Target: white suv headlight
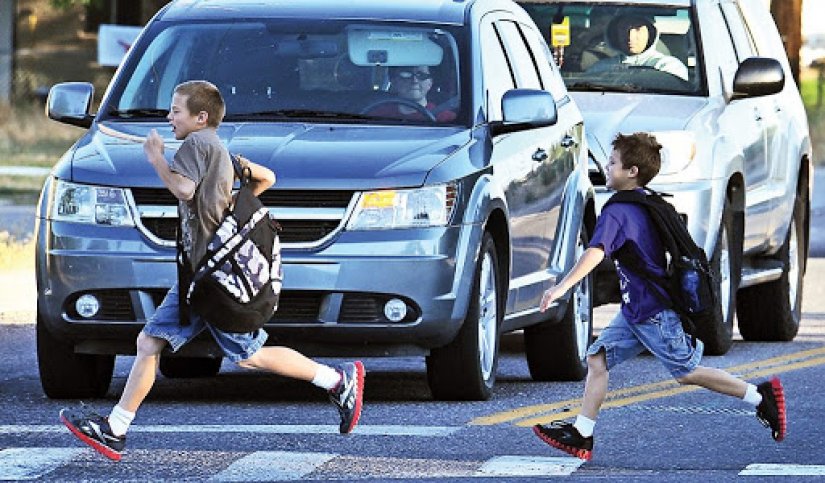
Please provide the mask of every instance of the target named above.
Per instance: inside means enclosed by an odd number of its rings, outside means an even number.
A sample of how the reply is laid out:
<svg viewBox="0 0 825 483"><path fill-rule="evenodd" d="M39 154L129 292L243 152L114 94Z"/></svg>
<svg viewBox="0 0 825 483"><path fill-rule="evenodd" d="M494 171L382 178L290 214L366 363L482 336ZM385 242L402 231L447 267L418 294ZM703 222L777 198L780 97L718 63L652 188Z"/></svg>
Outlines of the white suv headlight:
<svg viewBox="0 0 825 483"><path fill-rule="evenodd" d="M416 189L371 191L362 193L347 226L348 230L392 229L419 227L445 226L449 222L456 199L456 188L453 183L431 186Z"/></svg>
<svg viewBox="0 0 825 483"><path fill-rule="evenodd" d="M691 131L659 131L649 133L655 136L657 140L663 147L661 152L662 160L662 165L660 170L660 174L667 175L681 172L690 167L695 158L697 146L696 145L696 135Z"/></svg>
<svg viewBox="0 0 825 483"><path fill-rule="evenodd" d="M117 226L134 226L134 220L128 205L125 190L120 188L116 188L78 184L55 179L54 199L51 211L51 218L56 221L62 221Z"/></svg>

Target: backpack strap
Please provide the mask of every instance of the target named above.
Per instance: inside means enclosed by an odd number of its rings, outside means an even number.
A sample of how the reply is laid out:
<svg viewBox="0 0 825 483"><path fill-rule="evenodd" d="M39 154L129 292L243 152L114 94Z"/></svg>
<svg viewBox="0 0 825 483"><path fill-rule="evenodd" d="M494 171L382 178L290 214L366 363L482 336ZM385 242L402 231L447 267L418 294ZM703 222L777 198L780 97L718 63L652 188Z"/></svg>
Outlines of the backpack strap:
<svg viewBox="0 0 825 483"><path fill-rule="evenodd" d="M243 167L240 160L241 154L230 154L230 158L232 162L234 171L236 176L240 181L241 187L245 187L250 183L252 178L251 169L248 167Z"/></svg>

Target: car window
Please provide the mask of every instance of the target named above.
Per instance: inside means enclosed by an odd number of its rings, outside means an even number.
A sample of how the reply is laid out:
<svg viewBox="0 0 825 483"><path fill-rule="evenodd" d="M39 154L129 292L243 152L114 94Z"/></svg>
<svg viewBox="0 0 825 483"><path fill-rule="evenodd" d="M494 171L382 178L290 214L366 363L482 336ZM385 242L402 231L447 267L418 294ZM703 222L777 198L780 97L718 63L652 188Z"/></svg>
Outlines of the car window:
<svg viewBox="0 0 825 483"><path fill-rule="evenodd" d="M519 26L529 47L533 53L544 88L552 93L556 100L561 99L566 93L566 89L557 70L552 58L552 54L547 45L543 40L538 32L534 29L522 24Z"/></svg>
<svg viewBox="0 0 825 483"><path fill-rule="evenodd" d="M713 31L718 33L718 38L722 39L708 55L714 55L719 66L724 88L726 92L732 92L733 86L733 81L739 65L730 32L723 16L720 8L708 9L707 18L703 19L703 28Z"/></svg>
<svg viewBox="0 0 825 483"><path fill-rule="evenodd" d="M563 79L568 89L574 91L614 91L664 93L687 95L701 95L704 91L704 79L691 9L683 7L627 5L568 2L524 3L522 5L536 23L557 59ZM553 24L566 24L570 34L554 45L550 36Z"/></svg>
<svg viewBox="0 0 825 483"><path fill-rule="evenodd" d="M542 89L543 88L537 72L533 56L529 51L515 23L508 21L496 22L496 27L500 34L502 42L505 47L507 56L516 78L516 84L518 88Z"/></svg>
<svg viewBox="0 0 825 483"><path fill-rule="evenodd" d="M501 108L501 100L505 92L515 87L515 81L507 59L504 54L503 48L499 39L499 34L490 21L484 21L480 30L481 54L482 58L481 62L483 70L483 82L487 108L487 121L496 121L502 119Z"/></svg>
<svg viewBox="0 0 825 483"><path fill-rule="evenodd" d="M756 47L750 33L747 29L741 12L736 4L730 3L724 3L720 5L730 33L733 40L739 62L756 55Z"/></svg>
<svg viewBox="0 0 825 483"><path fill-rule="evenodd" d="M162 23L146 35L114 87L108 109L111 116L130 116L168 108L174 87L182 81L205 78L218 86L226 102L226 120L267 119L312 119L380 123L462 123L467 117L466 99L461 96L460 31L435 25L345 21L326 21L289 19L204 23Z"/></svg>

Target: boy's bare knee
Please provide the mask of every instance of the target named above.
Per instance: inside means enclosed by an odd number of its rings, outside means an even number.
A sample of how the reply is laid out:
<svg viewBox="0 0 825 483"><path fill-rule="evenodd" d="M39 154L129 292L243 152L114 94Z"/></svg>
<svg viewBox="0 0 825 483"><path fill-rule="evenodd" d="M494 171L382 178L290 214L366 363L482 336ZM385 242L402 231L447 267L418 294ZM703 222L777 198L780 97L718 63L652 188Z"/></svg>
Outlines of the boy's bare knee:
<svg viewBox="0 0 825 483"><path fill-rule="evenodd" d="M236 363L239 367L246 369L258 369L259 365L257 359L257 353L246 359L241 360Z"/></svg>
<svg viewBox="0 0 825 483"><path fill-rule="evenodd" d="M601 351L596 354L587 356L587 364L589 373L593 375L599 375L607 372L607 368L606 357L603 351Z"/></svg>
<svg viewBox="0 0 825 483"><path fill-rule="evenodd" d="M147 356L155 356L160 354L166 345L168 341L141 332L138 336L136 343L136 347L138 355Z"/></svg>
<svg viewBox="0 0 825 483"><path fill-rule="evenodd" d="M696 384L694 376L694 371L683 376L677 377L675 377L675 379L679 384L684 385L694 385Z"/></svg>

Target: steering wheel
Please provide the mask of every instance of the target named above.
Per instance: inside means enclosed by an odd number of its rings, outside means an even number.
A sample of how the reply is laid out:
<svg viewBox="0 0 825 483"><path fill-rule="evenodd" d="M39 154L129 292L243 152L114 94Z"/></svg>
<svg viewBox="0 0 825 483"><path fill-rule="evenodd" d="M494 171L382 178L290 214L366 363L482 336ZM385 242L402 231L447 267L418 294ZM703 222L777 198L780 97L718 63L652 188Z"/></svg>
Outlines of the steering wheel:
<svg viewBox="0 0 825 483"><path fill-rule="evenodd" d="M413 108L431 122L437 122L436 116L425 107L413 101L398 97L393 97L395 98L381 99L373 102L369 104L361 110L361 114L368 114L379 106L387 104L401 105Z"/></svg>

